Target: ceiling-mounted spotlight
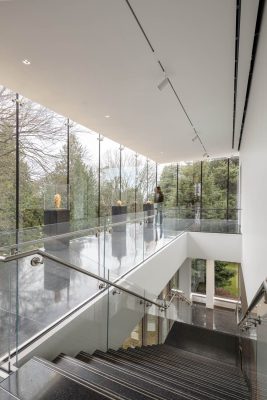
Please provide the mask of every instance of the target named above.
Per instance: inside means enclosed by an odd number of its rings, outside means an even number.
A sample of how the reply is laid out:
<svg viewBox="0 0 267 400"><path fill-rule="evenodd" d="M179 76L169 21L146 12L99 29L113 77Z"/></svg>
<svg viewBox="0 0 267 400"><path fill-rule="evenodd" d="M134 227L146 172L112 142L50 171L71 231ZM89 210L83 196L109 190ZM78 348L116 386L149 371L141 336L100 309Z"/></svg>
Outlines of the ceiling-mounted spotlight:
<svg viewBox="0 0 267 400"><path fill-rule="evenodd" d="M157 85L159 86L157 86L160 91L162 91L168 84L168 77L165 75L164 79Z"/></svg>
<svg viewBox="0 0 267 400"><path fill-rule="evenodd" d="M209 155L205 152L203 155L203 157L205 157Z"/></svg>
<svg viewBox="0 0 267 400"><path fill-rule="evenodd" d="M193 143L194 142L198 139L198 135L195 135L192 139Z"/></svg>

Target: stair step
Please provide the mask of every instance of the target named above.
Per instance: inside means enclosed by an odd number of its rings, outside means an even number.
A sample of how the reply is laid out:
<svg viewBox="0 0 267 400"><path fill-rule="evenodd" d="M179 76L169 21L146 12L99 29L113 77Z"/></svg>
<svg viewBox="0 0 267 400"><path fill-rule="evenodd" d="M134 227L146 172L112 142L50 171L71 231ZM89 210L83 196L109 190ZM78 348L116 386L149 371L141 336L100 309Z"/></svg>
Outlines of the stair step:
<svg viewBox="0 0 267 400"><path fill-rule="evenodd" d="M196 370L194 370L194 366L192 363L191 374L189 374L188 370L183 370L183 368L178 368L174 365L172 365L165 360L163 362L160 358L154 357L149 357L145 355L133 351L129 352L120 350L116 353L122 354L133 359L137 360L137 362L145 364L148 366L154 365L157 370L162 370L171 375L176 376L182 377L186 380L191 379L198 380L202 381L202 383L207 381L207 376L211 377L210 374L200 373ZM214 384L219 384L217 385L225 386L225 381L227 381L227 388L236 388L236 390L240 390L240 383L246 389L246 385L243 380L240 379L239 382L234 381L230 381L221 374L216 376L217 377L212 376L212 380Z"/></svg>
<svg viewBox="0 0 267 400"><path fill-rule="evenodd" d="M65 375L61 372L56 371L54 364L34 357L1 383L0 387L10 392L12 396L7 398L3 397L3 400L8 400L16 398L24 400L63 400L71 400L75 399L84 400L96 400L113 399L113 397L105 396L101 391L97 393L97 388L93 389L80 384L73 376L70 378Z"/></svg>
<svg viewBox="0 0 267 400"><path fill-rule="evenodd" d="M233 399L237 398L240 399L240 391L231 391L227 386L227 390L223 387L215 387L217 386L208 384L207 380L200 383L196 381L195 377L185 380L179 374L172 377L165 374L160 370L157 370L150 367L145 367L139 363L135 364L132 362L118 358L115 356L97 351L95 355L108 363L112 363L115 367L127 370L131 373L151 381L155 381L159 385L163 385L173 389L189 393L199 396L201 394L210 398ZM76 357L85 362L90 362L92 356L82 352ZM241 399L247 398L246 393Z"/></svg>
<svg viewBox="0 0 267 400"><path fill-rule="evenodd" d="M181 358L185 360L197 360L198 364L201 365L209 365L213 367L220 368L224 371L225 371L227 367L227 371L231 371L234 372L238 370L239 371L239 369L235 366L237 365L230 365L226 363L221 360L210 358L209 357L202 354L196 354L180 348L166 344L160 344L162 345L157 345L151 346L151 349L155 349L158 351L163 351L173 355L178 354L180 359ZM242 372L237 372L241 375L242 375Z"/></svg>
<svg viewBox="0 0 267 400"><path fill-rule="evenodd" d="M190 390L185 391L178 388L174 388L165 384L159 382L155 379L152 380L139 374L134 373L126 369L120 368L112 363L103 361L97 357L87 355L86 362L82 361L79 359L73 359L69 357L63 356L57 361L59 366L65 369L66 367L66 362L73 363L78 367L89 371L96 370L103 375L110 378L113 382L117 382L121 385L125 385L125 387L129 387L138 392L143 393L151 398L160 399L180 400L195 399L206 399L199 393L194 393L194 391ZM210 399L214 399L211 395ZM68 367L73 368L73 365Z"/></svg>
<svg viewBox="0 0 267 400"><path fill-rule="evenodd" d="M197 359L188 360L186 359L182 359L179 355L170 353L166 351L158 349L142 349L141 348L128 350L134 353L141 354L149 359L156 358L163 362L167 363L174 366L178 369L186 370L190 373L193 368L194 373L198 371L201 375L209 374L214 377L219 376L220 378L222 374L231 382L239 382L243 380L243 377L237 367L235 370L228 371L227 369L216 368L216 366L207 364L208 365L202 364L200 366Z"/></svg>

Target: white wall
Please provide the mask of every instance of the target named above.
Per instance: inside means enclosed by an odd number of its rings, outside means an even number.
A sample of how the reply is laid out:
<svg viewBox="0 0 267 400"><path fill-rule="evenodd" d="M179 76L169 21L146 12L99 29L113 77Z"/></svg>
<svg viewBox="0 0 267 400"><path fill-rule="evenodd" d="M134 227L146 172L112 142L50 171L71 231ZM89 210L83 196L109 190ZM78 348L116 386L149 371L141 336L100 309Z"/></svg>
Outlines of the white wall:
<svg viewBox="0 0 267 400"><path fill-rule="evenodd" d="M214 260L234 262L241 262L242 236L235 234L228 234L202 233L191 232L187 233L188 237L187 244L188 245L187 256L193 258L198 258Z"/></svg>
<svg viewBox="0 0 267 400"><path fill-rule="evenodd" d="M262 281L267 277L267 264L266 260L267 240L267 219L266 215L267 205L267 76L266 72L267 68L267 8L266 6L263 18L256 59L254 67L254 72L248 106L240 154L241 168L241 195L243 246L242 252L243 256L242 264L245 284L247 293L248 303L250 302Z"/></svg>
<svg viewBox="0 0 267 400"><path fill-rule="evenodd" d="M187 234L185 233L176 239L167 246L156 253L146 261L138 268L131 273L127 275L127 280L140 287L144 288L149 293L158 295L163 289L169 281L185 260L187 257Z"/></svg>

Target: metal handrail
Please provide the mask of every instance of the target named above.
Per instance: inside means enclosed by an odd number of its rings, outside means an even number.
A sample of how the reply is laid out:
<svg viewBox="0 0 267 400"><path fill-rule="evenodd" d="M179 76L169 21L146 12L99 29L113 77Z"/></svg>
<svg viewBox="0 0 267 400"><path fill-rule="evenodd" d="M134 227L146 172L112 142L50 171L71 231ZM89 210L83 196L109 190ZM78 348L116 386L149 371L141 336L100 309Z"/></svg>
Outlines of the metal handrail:
<svg viewBox="0 0 267 400"><path fill-rule="evenodd" d="M177 298L181 300L186 302L188 305L192 305L192 302L185 296L183 291L178 289L174 289L173 287L166 297L171 297L167 305L167 307L168 309L171 305L174 298ZM163 299L166 300L166 299L167 298Z"/></svg>
<svg viewBox="0 0 267 400"><path fill-rule="evenodd" d="M241 320L239 320L238 325L239 327L244 324L245 320L248 318L249 318L251 312L259 302L262 298L264 295L265 297L265 302L267 302L267 280L265 279L260 286L254 297L251 302Z"/></svg>
<svg viewBox="0 0 267 400"><path fill-rule="evenodd" d="M110 286L114 287L120 291L125 292L129 294L138 298L146 303L156 305L159 309L168 308L160 304L159 304L149 299L119 285L97 275L91 272L89 272L79 267L78 267L71 263L64 261L59 258L39 249L31 250L5 257L0 256L0 262L6 263L12 261L18 260L22 258L37 254L52 261L56 262L66 267L81 273L102 282L109 287ZM41 260L37 261L36 264L40 264Z"/></svg>

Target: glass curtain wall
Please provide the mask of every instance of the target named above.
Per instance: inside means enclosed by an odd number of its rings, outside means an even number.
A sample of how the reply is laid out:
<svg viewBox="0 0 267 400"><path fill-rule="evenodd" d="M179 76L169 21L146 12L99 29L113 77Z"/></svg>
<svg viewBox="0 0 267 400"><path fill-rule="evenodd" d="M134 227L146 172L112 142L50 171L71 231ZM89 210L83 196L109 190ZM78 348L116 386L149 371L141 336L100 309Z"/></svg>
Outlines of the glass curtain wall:
<svg viewBox="0 0 267 400"><path fill-rule="evenodd" d="M14 230L16 226L16 94L0 86L0 172L0 233L4 232ZM1 234L1 243L4 239Z"/></svg>
<svg viewBox="0 0 267 400"><path fill-rule="evenodd" d="M100 194L100 215L103 216L111 215L111 207L121 200L121 178L120 174L121 168L121 146L117 143L107 138L102 138L100 145L100 185L101 189Z"/></svg>
<svg viewBox="0 0 267 400"><path fill-rule="evenodd" d="M136 153L129 149L125 147L125 148L121 147L121 200L123 205L127 205L127 209L128 213L135 213L136 195Z"/></svg>
<svg viewBox="0 0 267 400"><path fill-rule="evenodd" d="M193 163L180 163L178 170L178 204L183 218L193 218L195 217L200 218L201 198L201 162L197 162Z"/></svg>
<svg viewBox="0 0 267 400"><path fill-rule="evenodd" d="M228 219L233 220L238 220L237 210L239 203L239 196L238 192L239 184L239 159L238 157L234 157L228 160L229 164L229 175L228 186L229 189L228 194Z"/></svg>
<svg viewBox="0 0 267 400"><path fill-rule="evenodd" d="M154 190L156 186L156 174L157 176L156 170L157 166L155 162L152 161L147 159L147 187L146 200L149 201L153 201L154 199Z"/></svg>
<svg viewBox="0 0 267 400"><path fill-rule="evenodd" d="M97 217L111 214L111 206L116 205L119 200L128 207L128 212L142 211L145 202L154 200L154 189L157 183L161 186L165 196L165 208L179 206L182 218L202 218L237 219L239 167L238 158L171 164L161 166L107 138L102 137L86 128L74 123L52 111L14 93L0 86L0 169L0 231L14 230L16 225L23 228L44 225L44 208L54 207L54 195L59 192L62 196L63 206L70 208L71 221L84 220L88 221ZM16 196L19 192L19 200L16 205Z"/></svg>
<svg viewBox="0 0 267 400"><path fill-rule="evenodd" d="M167 164L158 166L158 183L162 188L165 195L165 207L169 208L177 205L180 210L180 218L227 219L238 220L237 210L239 203L238 191L239 185L239 159L236 157L228 159L217 159L198 162L182 162L178 164Z"/></svg>
<svg viewBox="0 0 267 400"><path fill-rule="evenodd" d="M207 219L227 219L227 196L228 174L228 162L227 158L222 160L217 160L207 161L203 163L202 182L202 218Z"/></svg>
<svg viewBox="0 0 267 400"><path fill-rule="evenodd" d="M70 215L72 221L82 220L91 221L93 225L98 215L98 189L99 141L99 135L80 125L74 123L70 123L69 136L69 146L70 150L69 157L69 171L70 193Z"/></svg>
<svg viewBox="0 0 267 400"><path fill-rule="evenodd" d="M177 205L177 164L166 164L164 165L160 165L158 168L158 181L164 194L164 199L165 207L168 208L176 207Z"/></svg>
<svg viewBox="0 0 267 400"><path fill-rule="evenodd" d="M44 224L44 209L53 207L54 196L57 192L62 196L63 202L66 202L67 166L67 134L66 119L30 100L25 98L20 98L19 107L19 170L20 174L19 178L20 206L20 228L27 228ZM64 203L64 208L68 205Z"/></svg>
<svg viewBox="0 0 267 400"><path fill-rule="evenodd" d="M143 211L143 205L144 203L147 199L147 161L145 157L141 155L137 154L136 155L136 211L138 212Z"/></svg>

